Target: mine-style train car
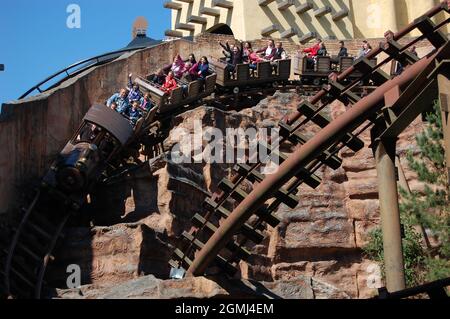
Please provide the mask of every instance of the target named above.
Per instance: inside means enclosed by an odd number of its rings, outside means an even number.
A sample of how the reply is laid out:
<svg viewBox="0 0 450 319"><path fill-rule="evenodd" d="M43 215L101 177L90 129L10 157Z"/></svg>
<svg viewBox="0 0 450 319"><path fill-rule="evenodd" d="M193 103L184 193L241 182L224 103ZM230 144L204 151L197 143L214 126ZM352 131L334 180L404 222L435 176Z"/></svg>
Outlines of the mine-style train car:
<svg viewBox="0 0 450 319"><path fill-rule="evenodd" d="M217 75L217 86L220 88L229 89L229 88L233 89L235 94L239 93L240 88L260 86L264 86L266 84L276 83L281 84L289 80L291 73L291 59L286 59L284 60L279 60L272 62L261 62L257 64L256 70L251 70L248 64L239 64L236 66L236 70L233 74L227 70L227 64L220 60L212 64Z"/></svg>
<svg viewBox="0 0 450 319"><path fill-rule="evenodd" d="M158 113L163 114L168 113L172 111L211 95L215 92L217 75L214 73L206 77L205 81L198 80L187 83L185 83L178 81L179 86L169 93L163 90L161 86L141 77L135 78L135 83L139 85L144 91L150 94L151 99L158 108Z"/></svg>
<svg viewBox="0 0 450 319"><path fill-rule="evenodd" d="M118 113L103 105L93 105L84 118L79 128L53 163L32 196L30 204L22 209L24 214L20 224L18 225L11 243L5 265L4 280L7 294L11 296L19 296L27 298L40 298L46 268L51 259L59 239L63 236L62 231L70 216L80 210L107 167L112 163L116 162L123 149L134 134L132 124Z"/></svg>
<svg viewBox="0 0 450 319"><path fill-rule="evenodd" d="M248 64L240 64L236 66L236 70L233 74L227 70L227 64L219 60L211 63L210 75L204 80L198 80L187 83L177 80L179 87L168 93L163 90L161 86L149 80L154 75L150 75L145 78L139 77L135 79L135 83L139 85L145 92L150 94L151 99L158 108L158 114L168 114L172 111L195 102L211 95L216 92L224 92L237 94L249 87L262 87L266 85L273 85L273 83L282 84L289 81L291 73L291 60L280 60L273 63L269 62L264 62L258 63L256 70L251 70Z"/></svg>
<svg viewBox="0 0 450 319"><path fill-rule="evenodd" d="M318 87L328 82L329 75L334 72L341 73L358 63L359 59L355 59L354 57L341 57L334 60L329 56L317 57L313 65L309 65L307 57L297 56L294 60L294 74L300 77L301 83L305 85L313 85ZM355 79L361 77L362 72L357 70L350 75L350 79ZM377 66L377 59L374 59L369 61L372 67Z"/></svg>
<svg viewBox="0 0 450 319"><path fill-rule="evenodd" d="M82 123L74 135L59 155L44 178L44 183L48 186L59 189L70 194L82 193L89 190L90 184L97 181L104 168L118 153L133 135L133 127L128 120L113 110L103 105L93 105L84 118Z"/></svg>

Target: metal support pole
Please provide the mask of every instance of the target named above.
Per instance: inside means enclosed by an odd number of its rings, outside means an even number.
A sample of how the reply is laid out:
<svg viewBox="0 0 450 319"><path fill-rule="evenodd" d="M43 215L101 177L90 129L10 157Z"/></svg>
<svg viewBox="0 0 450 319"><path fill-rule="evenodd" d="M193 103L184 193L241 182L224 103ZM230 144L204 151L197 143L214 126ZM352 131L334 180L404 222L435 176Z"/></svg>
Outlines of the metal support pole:
<svg viewBox="0 0 450 319"><path fill-rule="evenodd" d="M395 161L396 139L387 139L389 140L377 141L375 145L375 155L379 186L379 194L384 252L384 257L386 273L387 288L389 292L395 292L405 289L405 280L400 217L398 199L397 183Z"/></svg>
<svg viewBox="0 0 450 319"><path fill-rule="evenodd" d="M446 73L442 73L438 74L438 81L439 97L442 115L442 122L444 137L444 144L446 156L446 161L448 176L448 183L450 186L450 72L446 71Z"/></svg>

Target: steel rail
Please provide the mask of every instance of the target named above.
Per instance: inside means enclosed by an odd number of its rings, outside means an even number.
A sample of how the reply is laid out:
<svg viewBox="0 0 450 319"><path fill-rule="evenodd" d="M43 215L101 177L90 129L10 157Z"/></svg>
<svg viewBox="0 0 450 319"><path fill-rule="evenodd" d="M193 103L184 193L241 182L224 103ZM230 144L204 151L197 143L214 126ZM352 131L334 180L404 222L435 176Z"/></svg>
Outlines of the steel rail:
<svg viewBox="0 0 450 319"><path fill-rule="evenodd" d="M197 254L192 264L188 269L188 273L197 276L202 275L210 264L239 229L258 209L267 200L280 188L324 151L334 143L340 137L354 130L364 123L370 116L380 110L383 105L384 94L396 86L406 88L419 74L425 74L422 78L423 82L427 80L426 76L433 66L432 62L443 49L442 49L410 66L403 74L383 84L371 94L358 102L348 111L336 119L290 156L280 167L277 174L270 175L259 184L238 206L212 236L204 246ZM448 42L444 49L448 50Z"/></svg>
<svg viewBox="0 0 450 319"><path fill-rule="evenodd" d="M7 292L9 293L11 288L10 285L10 277L9 279L10 272L15 250L18 242L25 226L32 212L40 197L41 192L38 190L31 204L27 209L23 218L18 228L10 245L6 262L5 267L5 284Z"/></svg>
<svg viewBox="0 0 450 319"><path fill-rule="evenodd" d="M390 293L385 290L380 290L380 296L375 297L371 299L403 299L408 298L422 294L428 294L431 299L450 299L446 295L445 288L450 286L450 278L446 278L440 280L415 287L406 289L401 291Z"/></svg>
<svg viewBox="0 0 450 319"><path fill-rule="evenodd" d="M52 252L55 248L63 230L70 216L70 213L67 213L62 219L57 228L48 246L47 251L43 259L41 264L40 264L37 278L37 282L35 286L35 298L40 299L41 297L43 281L44 281L45 272L50 261Z"/></svg>

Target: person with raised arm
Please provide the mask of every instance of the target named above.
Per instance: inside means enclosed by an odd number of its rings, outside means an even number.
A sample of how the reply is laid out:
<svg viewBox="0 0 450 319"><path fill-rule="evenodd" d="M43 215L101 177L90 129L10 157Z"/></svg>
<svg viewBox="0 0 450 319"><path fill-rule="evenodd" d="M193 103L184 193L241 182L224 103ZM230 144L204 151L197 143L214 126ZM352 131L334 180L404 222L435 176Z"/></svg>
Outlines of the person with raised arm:
<svg viewBox="0 0 450 319"><path fill-rule="evenodd" d="M133 74L131 73L130 72L128 79L128 88L129 92L128 97L129 102L131 103L135 101L140 101L142 97L142 93L141 93L139 85L138 85L135 83L133 83L132 78Z"/></svg>
<svg viewBox="0 0 450 319"><path fill-rule="evenodd" d="M318 38L316 44L311 47L303 49L302 52L302 53L306 53L306 54L308 58L313 58L317 57L318 53L319 49L320 51L322 40Z"/></svg>
<svg viewBox="0 0 450 319"><path fill-rule="evenodd" d="M243 56L244 46L243 48L243 43L241 41L240 48L238 46L234 46L230 47L227 41L227 47L225 47L220 41L219 43L223 48L228 50L229 49L230 56L228 60L226 69L229 73L234 74L236 67L238 64L242 64L244 61Z"/></svg>

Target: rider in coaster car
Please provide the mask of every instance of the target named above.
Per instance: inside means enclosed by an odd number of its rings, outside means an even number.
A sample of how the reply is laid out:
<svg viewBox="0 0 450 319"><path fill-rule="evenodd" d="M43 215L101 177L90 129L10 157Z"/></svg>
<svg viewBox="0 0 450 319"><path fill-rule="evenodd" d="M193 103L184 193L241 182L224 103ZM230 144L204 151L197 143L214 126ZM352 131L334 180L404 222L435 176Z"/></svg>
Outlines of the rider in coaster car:
<svg viewBox="0 0 450 319"><path fill-rule="evenodd" d="M259 53L263 53L263 59L267 61L272 61L275 55L277 49L276 49L274 40L269 40L266 47L259 50L255 53L261 54Z"/></svg>
<svg viewBox="0 0 450 319"><path fill-rule="evenodd" d="M120 113L121 113L126 110L129 106L128 91L127 89L121 89L119 93L116 93L109 98L107 102L107 106L111 108L112 104L115 103L117 107L116 106L116 111Z"/></svg>
<svg viewBox="0 0 450 319"><path fill-rule="evenodd" d="M177 81L176 80L174 76L174 72L172 71L170 71L166 78L166 80L163 86L162 87L163 90L168 94L172 91L178 87Z"/></svg>
<svg viewBox="0 0 450 319"><path fill-rule="evenodd" d="M129 108L125 114L125 115L129 117L130 121L134 126L137 122L142 116L140 108L140 102L138 101L134 101L131 108Z"/></svg>
<svg viewBox="0 0 450 319"><path fill-rule="evenodd" d="M178 54L174 57L173 62L171 67L171 71L172 71L174 76L179 79L182 77L185 70L185 63L179 54Z"/></svg>
<svg viewBox="0 0 450 319"><path fill-rule="evenodd" d="M129 92L128 99L130 103L134 102L135 101L140 101L142 97L142 93L141 93L139 85L136 85L138 84L132 82L132 74L130 74L128 80L128 86Z"/></svg>

